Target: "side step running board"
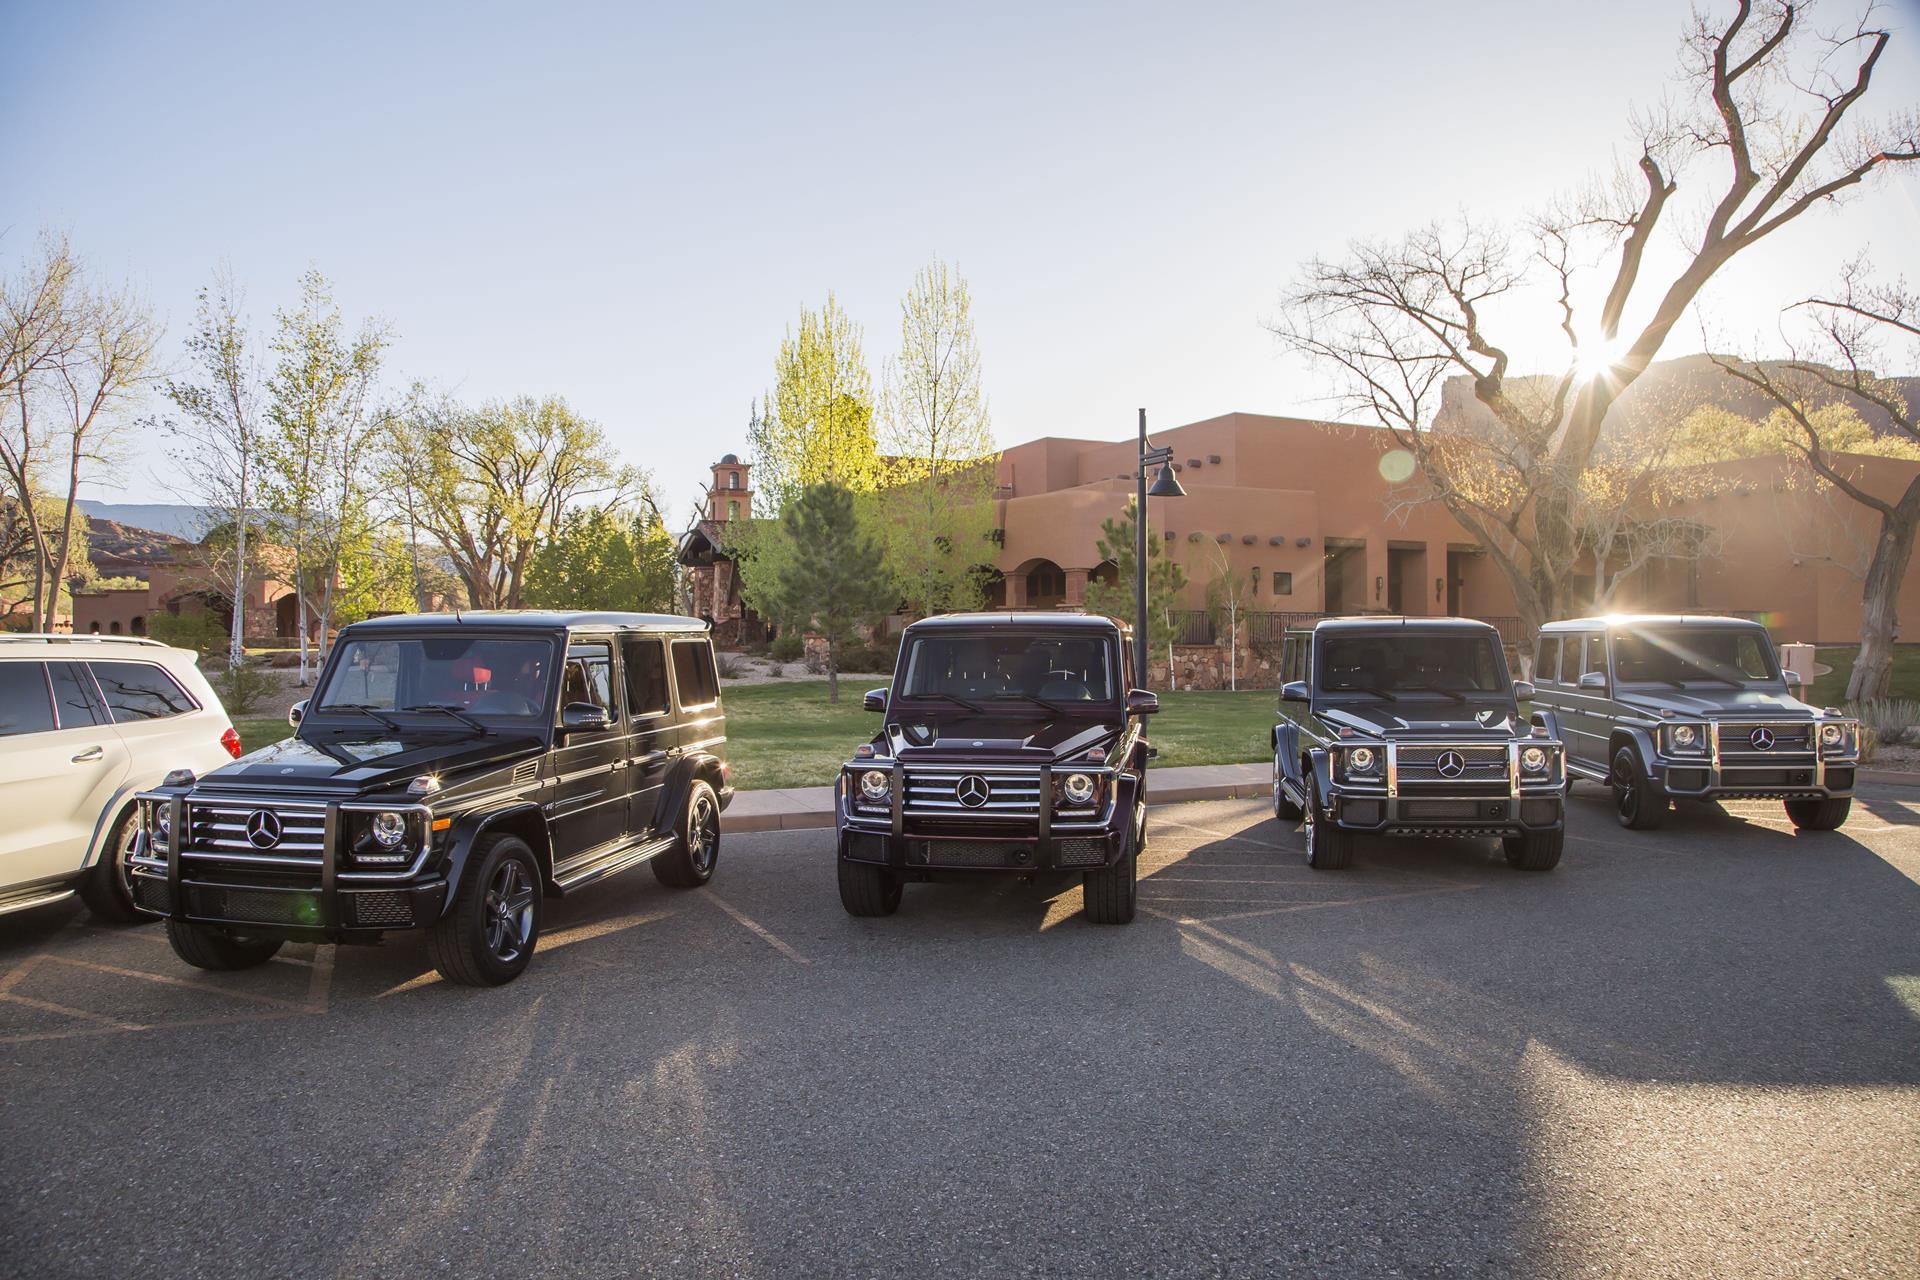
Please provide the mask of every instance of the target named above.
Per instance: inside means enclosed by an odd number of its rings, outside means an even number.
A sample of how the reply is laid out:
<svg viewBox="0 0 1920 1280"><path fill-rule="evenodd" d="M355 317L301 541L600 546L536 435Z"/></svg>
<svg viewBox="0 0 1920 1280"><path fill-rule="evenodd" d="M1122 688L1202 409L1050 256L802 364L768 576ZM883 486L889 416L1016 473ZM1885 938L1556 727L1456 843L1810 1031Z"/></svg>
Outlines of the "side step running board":
<svg viewBox="0 0 1920 1280"><path fill-rule="evenodd" d="M75 891L70 888L61 887L45 891L30 893L14 899L0 900L0 916L55 903L74 896Z"/></svg>
<svg viewBox="0 0 1920 1280"><path fill-rule="evenodd" d="M582 867L570 867L555 877L555 884L563 893L623 871L647 861L671 848L674 842L674 837L655 837L630 846L617 849Z"/></svg>

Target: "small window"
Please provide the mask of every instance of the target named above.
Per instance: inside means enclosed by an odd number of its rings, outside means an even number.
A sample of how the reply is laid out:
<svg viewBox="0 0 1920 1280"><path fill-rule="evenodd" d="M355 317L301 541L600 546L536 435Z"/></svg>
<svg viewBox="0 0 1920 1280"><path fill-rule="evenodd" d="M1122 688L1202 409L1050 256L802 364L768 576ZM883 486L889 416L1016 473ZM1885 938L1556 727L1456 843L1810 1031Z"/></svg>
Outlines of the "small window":
<svg viewBox="0 0 1920 1280"><path fill-rule="evenodd" d="M612 694L612 657L610 644L603 642L573 643L568 649L563 683L562 704L586 703L601 708L617 720L618 713Z"/></svg>
<svg viewBox="0 0 1920 1280"><path fill-rule="evenodd" d="M670 709L663 646L658 640L629 636L621 640L629 709L634 716L647 716L662 713Z"/></svg>
<svg viewBox="0 0 1920 1280"><path fill-rule="evenodd" d="M56 727L44 664L36 662L0 662L0 736L12 736L51 731Z"/></svg>
<svg viewBox="0 0 1920 1280"><path fill-rule="evenodd" d="M709 705L717 701L717 682L710 645L702 641L682 641L672 644L674 674L681 708L688 708Z"/></svg>
<svg viewBox="0 0 1920 1280"><path fill-rule="evenodd" d="M1279 596L1292 594L1292 573L1276 570L1273 574L1273 594Z"/></svg>
<svg viewBox="0 0 1920 1280"><path fill-rule="evenodd" d="M149 663L96 661L89 664L109 708L113 722L121 724L168 718L196 710L198 705L163 668Z"/></svg>
<svg viewBox="0 0 1920 1280"><path fill-rule="evenodd" d="M48 665L58 723L61 728L89 727L105 722L105 714L87 687L88 683L80 664L71 662L56 662Z"/></svg>
<svg viewBox="0 0 1920 1280"><path fill-rule="evenodd" d="M1604 636L1600 633L1589 633L1585 636L1584 655L1581 671L1582 675L1594 672L1604 673L1607 669Z"/></svg>
<svg viewBox="0 0 1920 1280"><path fill-rule="evenodd" d="M1559 670L1562 641L1559 635L1543 635L1539 637L1535 665L1536 683L1559 682Z"/></svg>
<svg viewBox="0 0 1920 1280"><path fill-rule="evenodd" d="M728 490L739 490L739 486L740 476L738 472L728 472Z"/></svg>

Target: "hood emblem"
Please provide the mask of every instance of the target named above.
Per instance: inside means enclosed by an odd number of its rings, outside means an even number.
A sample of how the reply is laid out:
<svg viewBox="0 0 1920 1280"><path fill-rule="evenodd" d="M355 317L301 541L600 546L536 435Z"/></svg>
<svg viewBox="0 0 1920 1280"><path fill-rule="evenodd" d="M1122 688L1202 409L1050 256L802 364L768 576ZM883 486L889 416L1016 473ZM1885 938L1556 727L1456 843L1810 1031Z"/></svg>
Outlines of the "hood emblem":
<svg viewBox="0 0 1920 1280"><path fill-rule="evenodd" d="M971 809L982 808L987 802L990 792L987 781L978 774L970 774L961 778L955 785L954 793L957 800L964 806Z"/></svg>
<svg viewBox="0 0 1920 1280"><path fill-rule="evenodd" d="M1775 734L1765 726L1758 726L1749 734L1749 742L1754 749L1762 751L1771 750L1775 744Z"/></svg>
<svg viewBox="0 0 1920 1280"><path fill-rule="evenodd" d="M249 843L259 849L272 849L280 843L283 833L282 823L277 814L265 809L252 811L246 822L245 831Z"/></svg>
<svg viewBox="0 0 1920 1280"><path fill-rule="evenodd" d="M1457 751L1449 750L1441 753L1437 758L1435 767L1437 773L1446 778L1456 778L1465 771L1466 765L1464 757Z"/></svg>

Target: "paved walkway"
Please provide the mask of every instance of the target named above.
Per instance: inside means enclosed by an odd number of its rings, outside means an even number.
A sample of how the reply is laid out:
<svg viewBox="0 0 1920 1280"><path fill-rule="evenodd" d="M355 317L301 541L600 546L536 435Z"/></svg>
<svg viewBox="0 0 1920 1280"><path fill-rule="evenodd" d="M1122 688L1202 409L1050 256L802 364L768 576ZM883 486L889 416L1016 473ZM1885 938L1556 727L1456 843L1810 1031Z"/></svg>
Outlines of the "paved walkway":
<svg viewBox="0 0 1920 1280"><path fill-rule="evenodd" d="M834 819L832 786L737 792L722 821L727 831L741 832L832 827ZM1271 787L1271 764L1263 763L1162 768L1149 769L1148 793L1151 805L1268 795Z"/></svg>

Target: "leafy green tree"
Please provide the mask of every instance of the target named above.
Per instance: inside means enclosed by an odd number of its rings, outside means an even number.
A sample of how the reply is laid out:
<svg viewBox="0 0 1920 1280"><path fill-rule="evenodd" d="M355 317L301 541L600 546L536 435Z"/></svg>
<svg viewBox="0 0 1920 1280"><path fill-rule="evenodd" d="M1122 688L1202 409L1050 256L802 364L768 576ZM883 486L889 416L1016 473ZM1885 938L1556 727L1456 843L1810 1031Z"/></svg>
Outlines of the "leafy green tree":
<svg viewBox="0 0 1920 1280"><path fill-rule="evenodd" d="M1114 562L1117 571L1114 583L1089 582L1086 595L1087 610L1135 624L1134 584L1136 580L1135 531L1135 504L1131 499L1119 520L1110 517L1102 522L1102 535L1096 544L1102 558ZM1147 574L1149 603L1146 636L1135 635L1134 643L1147 645L1149 653L1166 655L1172 676L1172 647L1179 594L1188 586L1188 576L1182 566L1163 555L1160 537L1149 537Z"/></svg>
<svg viewBox="0 0 1920 1280"><path fill-rule="evenodd" d="M901 306L901 353L886 364L882 397L888 457L885 475L884 530L888 568L908 609L923 615L977 607L982 599L981 566L992 558L985 543L994 524L992 497L997 460L986 400L981 388L980 361L966 281L938 259L918 273Z"/></svg>
<svg viewBox="0 0 1920 1280"><path fill-rule="evenodd" d="M798 331L789 330L780 347L775 364L775 385L771 400L758 411L748 430L755 456L757 488L774 513L810 485L833 483L857 492L872 492L879 478L870 377L864 358L861 333L830 293L820 312L802 311Z"/></svg>
<svg viewBox="0 0 1920 1280"><path fill-rule="evenodd" d="M899 603L881 566L882 546L851 489L835 483L807 486L783 508L777 521L757 522L750 567L742 571L742 592L748 604L783 627L810 628L826 638L828 649L829 702L837 702L840 656L859 631Z"/></svg>
<svg viewBox="0 0 1920 1280"><path fill-rule="evenodd" d="M667 612L673 610L678 590L679 573L676 542L650 506L639 512L613 512L597 509L576 509L566 514L555 536L540 544L528 569L525 597L528 604L543 607Z"/></svg>

